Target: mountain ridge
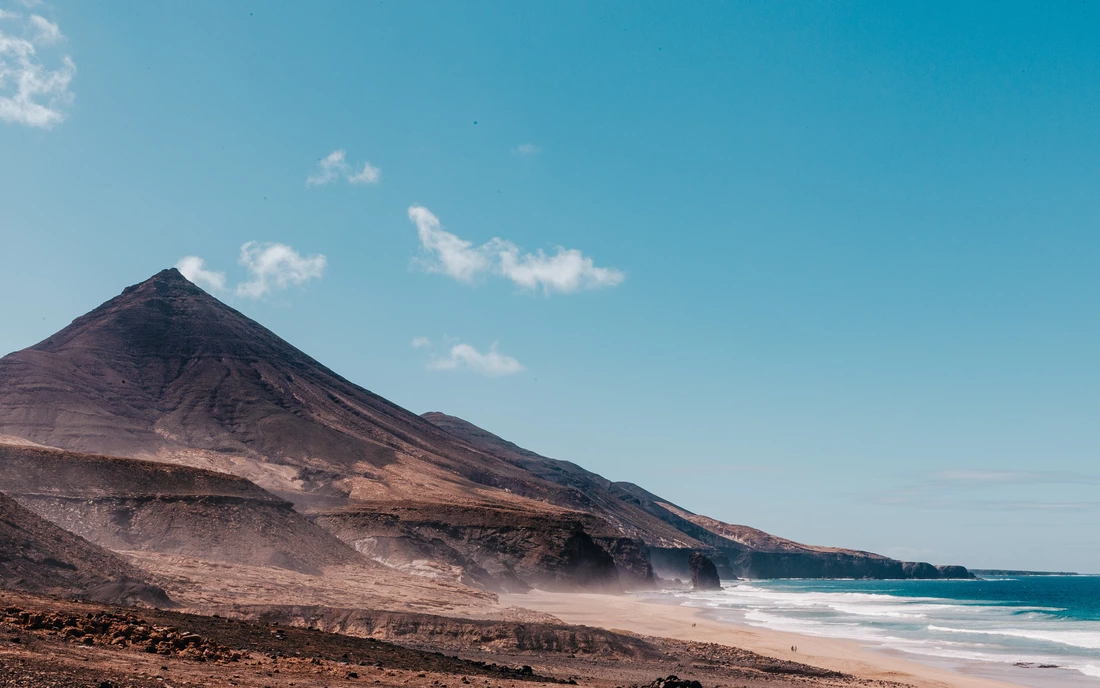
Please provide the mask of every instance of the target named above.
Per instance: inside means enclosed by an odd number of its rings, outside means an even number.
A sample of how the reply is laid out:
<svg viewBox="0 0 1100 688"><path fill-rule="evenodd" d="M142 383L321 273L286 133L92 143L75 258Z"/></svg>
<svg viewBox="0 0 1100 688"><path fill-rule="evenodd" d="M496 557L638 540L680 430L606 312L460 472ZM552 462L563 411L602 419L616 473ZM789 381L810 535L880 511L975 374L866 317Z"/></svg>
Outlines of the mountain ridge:
<svg viewBox="0 0 1100 688"><path fill-rule="evenodd" d="M568 461L541 456L462 419L438 412L427 412L424 417L481 449L523 466L541 477L577 487L598 503L618 502L621 506L613 516L642 513L681 533L692 547L667 548L643 537L658 573L683 578L690 575L690 548L705 549L726 577L772 578L781 577L835 577L908 578L971 577L964 567L937 567L921 562L903 562L870 552L842 548L807 545L772 535L751 527L731 524L690 512L630 482L611 481Z"/></svg>

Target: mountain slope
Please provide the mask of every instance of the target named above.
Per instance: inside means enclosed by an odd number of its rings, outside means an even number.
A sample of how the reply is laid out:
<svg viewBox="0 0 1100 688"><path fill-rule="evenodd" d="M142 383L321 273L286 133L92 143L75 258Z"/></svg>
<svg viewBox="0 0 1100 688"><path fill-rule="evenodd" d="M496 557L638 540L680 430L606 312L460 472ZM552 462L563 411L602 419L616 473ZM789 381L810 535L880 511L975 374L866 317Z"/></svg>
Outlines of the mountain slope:
<svg viewBox="0 0 1100 688"><path fill-rule="evenodd" d="M479 449L522 467L543 478L575 489L585 495L586 501L577 500L575 508L585 510L587 505L600 505L593 513L601 513L618 527L643 540L650 549L652 561L658 572L667 576L684 577L691 573L688 562L692 549L705 549L727 576L758 578L795 577L913 578L970 577L963 567L934 567L925 563L902 562L870 552L806 545L772 535L751 527L726 523L690 512L631 483L610 481L575 464L538 455L459 418L432 411L423 417ZM654 521L664 527L654 527Z"/></svg>
<svg viewBox="0 0 1100 688"><path fill-rule="evenodd" d="M325 566L360 562L363 558L338 539L292 509L291 505L242 478L191 467L62 451L54 449L0 444L0 490L41 516L74 533L108 549L165 553L251 566L271 566L312 573Z"/></svg>
<svg viewBox="0 0 1100 688"><path fill-rule="evenodd" d="M480 450L524 469L537 477L567 488L564 505L599 516L607 520L625 536L642 539L649 547L698 548L706 545L631 503L622 499L612 482L571 462L546 458L507 441L462 419L437 412L428 412L422 417Z"/></svg>
<svg viewBox="0 0 1100 688"><path fill-rule="evenodd" d="M141 602L152 605L168 606L172 604L162 590L145 582L145 574L118 557L52 524L24 508L6 495L0 493L0 587L117 603Z"/></svg>

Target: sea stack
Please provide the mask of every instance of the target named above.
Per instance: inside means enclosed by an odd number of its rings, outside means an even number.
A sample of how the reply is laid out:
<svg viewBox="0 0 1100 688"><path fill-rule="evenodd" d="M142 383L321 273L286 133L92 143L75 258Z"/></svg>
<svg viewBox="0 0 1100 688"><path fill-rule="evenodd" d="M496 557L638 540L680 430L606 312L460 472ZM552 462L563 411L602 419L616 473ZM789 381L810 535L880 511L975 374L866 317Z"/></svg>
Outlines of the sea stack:
<svg viewBox="0 0 1100 688"><path fill-rule="evenodd" d="M692 586L694 590L721 590L721 585L716 566L709 558L699 552L693 552L689 559L691 574Z"/></svg>

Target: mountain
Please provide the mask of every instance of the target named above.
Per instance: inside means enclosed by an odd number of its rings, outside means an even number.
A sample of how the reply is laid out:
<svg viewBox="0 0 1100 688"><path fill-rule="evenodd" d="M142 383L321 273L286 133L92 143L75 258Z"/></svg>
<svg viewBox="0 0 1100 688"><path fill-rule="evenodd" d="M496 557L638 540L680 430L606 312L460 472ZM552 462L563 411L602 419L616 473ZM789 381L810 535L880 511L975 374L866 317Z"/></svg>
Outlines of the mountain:
<svg viewBox="0 0 1100 688"><path fill-rule="evenodd" d="M521 590L532 585L620 589L634 570L645 584L649 572L644 553L600 519L559 505L568 501L561 487L475 449L410 412L342 378L246 316L216 300L170 268L134 286L38 344L0 359L0 434L67 451L177 464L237 475L320 521L372 558L429 575L464 578L492 589ZM518 528L515 523L537 524L537 528Z"/></svg>
<svg viewBox="0 0 1100 688"><path fill-rule="evenodd" d="M351 547L370 558L410 573L465 582L490 590L520 591L530 587L614 590L652 586L656 569L675 575L683 570L692 551L705 551L725 575L913 577L942 575L931 565L909 565L867 553L811 547L700 517L630 483L613 483L574 464L541 457L456 418L434 413L422 418L345 379L170 269L134 286L38 344L0 359L0 433L32 447L0 455L10 468L0 475L27 505L114 548L174 548L177 553L297 568L324 557L344 557ZM173 522L186 525L185 532L201 534L221 518L252 545L233 551L237 537L170 537ZM336 538L313 537L313 550L305 544L314 524ZM286 541L271 541L272 523L288 533Z"/></svg>
<svg viewBox="0 0 1100 688"><path fill-rule="evenodd" d="M24 508L6 495L0 493L0 580L2 587L114 603L142 603L164 607L173 605L163 590L148 583L144 574L117 556L78 537L45 520Z"/></svg>

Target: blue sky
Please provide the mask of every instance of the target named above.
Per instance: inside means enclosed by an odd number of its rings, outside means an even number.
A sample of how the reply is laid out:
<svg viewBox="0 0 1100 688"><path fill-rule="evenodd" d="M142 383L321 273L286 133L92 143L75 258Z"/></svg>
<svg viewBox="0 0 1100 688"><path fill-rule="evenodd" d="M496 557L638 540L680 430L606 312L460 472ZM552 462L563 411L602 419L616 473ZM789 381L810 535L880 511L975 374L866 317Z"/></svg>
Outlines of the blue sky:
<svg viewBox="0 0 1100 688"><path fill-rule="evenodd" d="M350 379L417 412L438 410L461 416L524 446L654 490L694 511L809 542L856 547L942 563L1100 571L1100 119L1100 18L1095 4L817 3L95 3L6 3L0 25L0 303L0 354L29 346L130 285L187 257L200 259L207 288Z"/></svg>

